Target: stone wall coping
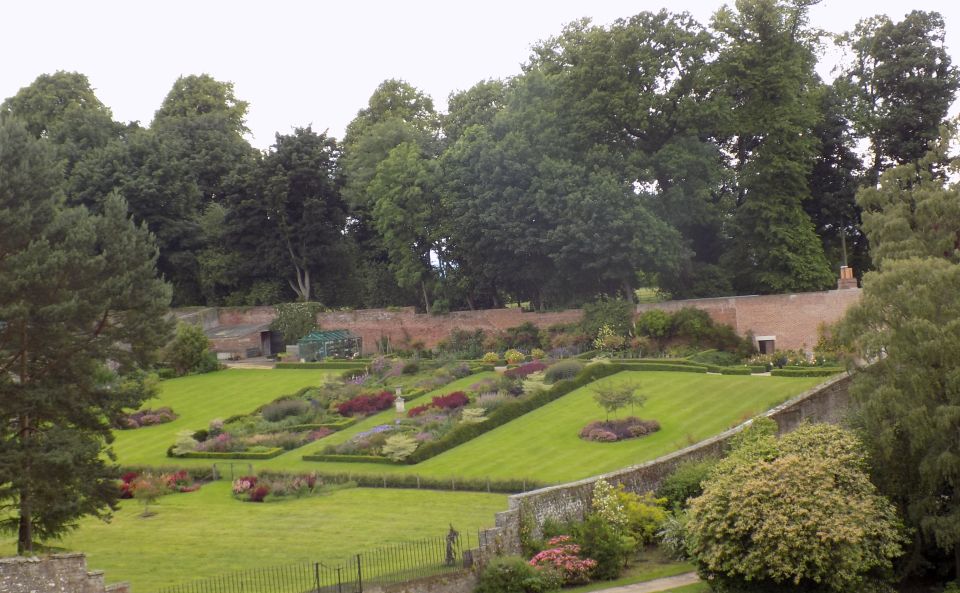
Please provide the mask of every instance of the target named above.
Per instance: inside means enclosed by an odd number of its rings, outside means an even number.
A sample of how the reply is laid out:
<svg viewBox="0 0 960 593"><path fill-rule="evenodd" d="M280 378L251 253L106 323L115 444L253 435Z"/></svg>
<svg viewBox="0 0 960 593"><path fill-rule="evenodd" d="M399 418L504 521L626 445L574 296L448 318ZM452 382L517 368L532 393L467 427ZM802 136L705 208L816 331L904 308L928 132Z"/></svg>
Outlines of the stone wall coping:
<svg viewBox="0 0 960 593"><path fill-rule="evenodd" d="M45 560L52 559L58 560L62 559L85 558L85 554L78 552L71 552L67 553L59 553L48 555L42 557L38 556L17 556L2 558L0 558L0 564L36 563L41 562Z"/></svg>
<svg viewBox="0 0 960 593"><path fill-rule="evenodd" d="M571 489L592 484L601 479L612 479L645 468L668 462L679 457L685 457L698 450L707 448L730 438L748 427L753 423L753 418L719 434L682 449L645 462L575 481L543 488L519 494L515 494L508 497L508 509L519 509L524 500L553 492ZM849 373L843 373L825 381L777 406L769 410L760 416L770 418L796 405L839 382L849 380Z"/></svg>

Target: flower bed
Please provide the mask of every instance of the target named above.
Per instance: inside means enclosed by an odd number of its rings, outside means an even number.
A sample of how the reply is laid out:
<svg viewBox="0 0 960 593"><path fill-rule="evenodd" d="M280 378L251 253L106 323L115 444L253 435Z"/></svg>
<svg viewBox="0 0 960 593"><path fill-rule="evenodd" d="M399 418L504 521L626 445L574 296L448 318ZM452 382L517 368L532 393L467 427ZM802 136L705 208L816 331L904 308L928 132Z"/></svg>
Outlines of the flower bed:
<svg viewBox="0 0 960 593"><path fill-rule="evenodd" d="M159 476L160 481L169 493L186 493L195 491L200 489L201 484L195 481L192 475L186 470L177 470L172 472L162 473ZM123 474L119 486L121 499L130 499L134 498L136 490L141 479L148 477L152 478L155 474L130 471Z"/></svg>
<svg viewBox="0 0 960 593"><path fill-rule="evenodd" d="M660 430L660 424L655 420L645 420L635 417L602 421L595 421L590 423L581 430L579 435L581 439L600 442L611 442L642 437Z"/></svg>
<svg viewBox="0 0 960 593"><path fill-rule="evenodd" d="M179 417L168 407L162 407L155 410L149 409L142 410L122 415L114 423L116 428L127 430L171 422Z"/></svg>
<svg viewBox="0 0 960 593"><path fill-rule="evenodd" d="M298 498L314 494L321 483L315 474L291 475L279 475L272 476L245 476L232 481L232 495L239 500L250 502L265 502L268 498L273 499L290 498L288 497Z"/></svg>

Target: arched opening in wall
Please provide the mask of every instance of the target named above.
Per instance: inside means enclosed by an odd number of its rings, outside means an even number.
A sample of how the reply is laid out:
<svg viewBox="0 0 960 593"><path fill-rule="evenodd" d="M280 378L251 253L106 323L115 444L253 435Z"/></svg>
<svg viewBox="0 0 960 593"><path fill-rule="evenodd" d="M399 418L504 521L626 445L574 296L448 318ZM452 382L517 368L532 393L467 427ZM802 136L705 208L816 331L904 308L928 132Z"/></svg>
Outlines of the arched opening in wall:
<svg viewBox="0 0 960 593"><path fill-rule="evenodd" d="M762 354L773 354L775 351L775 344L776 336L757 336L756 338L758 351Z"/></svg>

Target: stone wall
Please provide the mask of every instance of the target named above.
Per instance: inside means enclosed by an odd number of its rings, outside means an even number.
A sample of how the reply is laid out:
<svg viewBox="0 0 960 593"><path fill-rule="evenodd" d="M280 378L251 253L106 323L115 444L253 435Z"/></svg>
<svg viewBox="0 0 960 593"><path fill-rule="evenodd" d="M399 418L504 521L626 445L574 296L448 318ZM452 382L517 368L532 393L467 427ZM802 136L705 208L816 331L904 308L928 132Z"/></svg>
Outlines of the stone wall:
<svg viewBox="0 0 960 593"><path fill-rule="evenodd" d="M434 576L391 585L377 586L364 586L364 593L472 593L477 584L477 574L474 570Z"/></svg>
<svg viewBox="0 0 960 593"><path fill-rule="evenodd" d="M663 479L681 462L721 455L729 440L749 425L749 421L721 434L676 452L642 464L573 482L510 496L508 500L509 510L496 514L496 526L482 532L480 549L472 551L471 556L481 564L499 551L516 554L520 548L520 534L521 514L532 519L531 524L537 532L547 518L581 520L588 508L594 485L601 478L612 484L623 484L628 491L639 493L655 490ZM781 434L793 430L803 421L837 423L843 416L849 404L848 389L851 377L845 374L834 378L776 407L765 414L777 422Z"/></svg>
<svg viewBox="0 0 960 593"><path fill-rule="evenodd" d="M861 289L852 289L782 295L745 296L687 300L637 305L638 315L653 308L672 311L685 307L695 307L706 311L718 322L729 324L742 336L751 331L757 336L773 336L778 349L811 349L817 343L819 326L839 320L848 308L860 299ZM317 320L324 329L346 329L363 338L363 353L368 355L377 352L377 343L386 338L394 348L407 348L414 343L421 343L428 348L434 347L454 329L496 332L528 322L542 328L557 324L575 323L582 318L582 311L578 309L542 313L524 312L517 308L454 312L442 315L418 314L413 307L320 313ZM204 324L206 330L211 323L227 326L270 323L275 315L273 307L261 307L184 310L176 312L179 318Z"/></svg>
<svg viewBox="0 0 960 593"><path fill-rule="evenodd" d="M129 584L124 583L108 586L104 585L104 576L102 571L88 571L84 554L60 554L43 557L17 557L0 559L0 593L130 593Z"/></svg>

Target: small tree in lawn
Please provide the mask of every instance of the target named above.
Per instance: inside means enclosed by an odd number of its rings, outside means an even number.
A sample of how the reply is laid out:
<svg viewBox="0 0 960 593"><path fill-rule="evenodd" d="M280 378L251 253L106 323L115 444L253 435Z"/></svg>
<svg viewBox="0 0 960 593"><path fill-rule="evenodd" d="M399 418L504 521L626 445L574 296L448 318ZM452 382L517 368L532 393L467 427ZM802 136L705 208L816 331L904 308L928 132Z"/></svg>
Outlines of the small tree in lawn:
<svg viewBox="0 0 960 593"><path fill-rule="evenodd" d="M614 385L596 388L594 396L595 401L606 411L608 421L611 413L615 413L619 410L629 405L631 408L638 407L642 407L646 401L646 396L638 393L641 385L633 383Z"/></svg>
<svg viewBox="0 0 960 593"><path fill-rule="evenodd" d="M133 484L133 494L134 498L143 504L143 511L140 517L149 517L156 513L149 511L149 505L156 502L157 499L169 492L168 486L161 477L148 474L146 474L136 479Z"/></svg>

